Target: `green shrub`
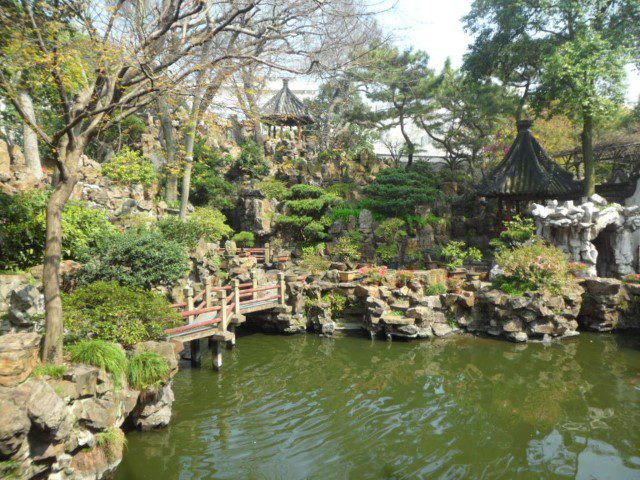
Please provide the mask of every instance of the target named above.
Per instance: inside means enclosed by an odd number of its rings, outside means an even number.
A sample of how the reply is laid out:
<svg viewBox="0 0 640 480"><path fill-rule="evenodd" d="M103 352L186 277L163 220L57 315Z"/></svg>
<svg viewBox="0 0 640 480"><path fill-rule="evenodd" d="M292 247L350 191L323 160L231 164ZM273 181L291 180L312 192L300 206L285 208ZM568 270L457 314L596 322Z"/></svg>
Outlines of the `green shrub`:
<svg viewBox="0 0 640 480"><path fill-rule="evenodd" d="M398 259L400 252L400 244L407 235L406 228L406 223L401 218L390 218L380 223L374 232L377 237L384 241L376 249L376 253L382 262L391 262Z"/></svg>
<svg viewBox="0 0 640 480"><path fill-rule="evenodd" d="M358 187L355 183L351 182L339 182L331 185L327 188L327 193L330 193L342 198L347 199L352 198L357 191Z"/></svg>
<svg viewBox="0 0 640 480"><path fill-rule="evenodd" d="M196 207L193 213L188 217L189 221L195 222L204 233L204 237L207 241L214 242L219 242L221 239L230 237L233 233L233 229L227 224L227 218L219 209L212 207Z"/></svg>
<svg viewBox="0 0 640 480"><path fill-rule="evenodd" d="M304 184L296 184L290 188L290 199L301 199L318 198L324 195L325 191L320 187Z"/></svg>
<svg viewBox="0 0 640 480"><path fill-rule="evenodd" d="M376 253L378 257L383 263L387 263L397 261L399 257L400 252L398 244L394 243L385 243L380 245L376 249Z"/></svg>
<svg viewBox="0 0 640 480"><path fill-rule="evenodd" d="M285 203L289 213L279 217L276 222L280 229L296 240L301 239L306 243L315 243L330 238L326 232L332 222L331 218L327 213L331 206L338 202L339 198L332 194L326 194L322 188L308 185L299 184L291 187L289 198Z"/></svg>
<svg viewBox="0 0 640 480"><path fill-rule="evenodd" d="M240 155L233 165L232 173L236 176L241 176L246 175L255 178L263 177L269 173L269 165L265 158L261 147L256 144L255 142L250 140L240 145L241 151Z"/></svg>
<svg viewBox="0 0 640 480"><path fill-rule="evenodd" d="M210 205L219 208L231 208L233 204L231 197L234 191L234 185L223 177L220 172L228 165L233 164L233 157L207 145L204 138L198 138L194 147L194 160L192 168L192 175L190 195L189 197L192 203L199 206Z"/></svg>
<svg viewBox="0 0 640 480"><path fill-rule="evenodd" d="M193 250L201 239L210 242L218 242L223 238L228 237L234 232L226 222L226 216L216 208L212 207L196 207L195 211L184 220L176 216L170 216L163 219L156 224L166 239L174 241L183 245L189 250Z"/></svg>
<svg viewBox="0 0 640 480"><path fill-rule="evenodd" d="M355 217L356 219L359 217L361 209L348 206L339 206L335 208L332 208L329 214L333 222L339 220L343 222L348 222L350 217Z"/></svg>
<svg viewBox="0 0 640 480"><path fill-rule="evenodd" d="M122 286L115 282L105 282L101 281L80 287L63 297L64 313L64 324L70 341L91 338L115 342L128 346L144 341L165 338L164 330L181 324L181 317L170 305L164 296L157 292Z"/></svg>
<svg viewBox="0 0 640 480"><path fill-rule="evenodd" d="M434 285L429 285L426 290L426 295L437 295L446 294L448 290L447 286L444 284L432 284Z"/></svg>
<svg viewBox="0 0 640 480"><path fill-rule="evenodd" d="M268 199L285 200L289 196L290 192L285 182L278 180L273 177L266 177L256 185L258 189L262 192L264 196Z"/></svg>
<svg viewBox="0 0 640 480"><path fill-rule="evenodd" d="M489 244L498 250L508 248L513 249L523 244L535 236L536 228L533 219L529 218L523 218L517 214L513 219L514 220L504 222L504 230L500 233L498 237L491 240Z"/></svg>
<svg viewBox="0 0 640 480"><path fill-rule="evenodd" d="M494 287L498 288L507 293L519 295L528 291L549 291L555 293L560 292L563 287L570 284L574 281L569 273L568 261L563 251L554 246L547 245L543 241L539 240L511 249L502 249L496 255L495 260L504 273L495 280Z"/></svg>
<svg viewBox="0 0 640 480"><path fill-rule="evenodd" d="M151 186L156 179L156 174L154 166L150 159L142 155L139 151L133 150L125 146L105 164L103 164L102 170L103 174L118 184L125 185L141 184L147 186Z"/></svg>
<svg viewBox="0 0 640 480"><path fill-rule="evenodd" d="M361 259L362 255L361 251L362 247L362 235L358 232L354 232L343 236L336 241L332 247L331 252L339 261L346 262L355 262Z"/></svg>
<svg viewBox="0 0 640 480"><path fill-rule="evenodd" d="M125 353L118 344L109 342L102 340L92 339L94 340L83 340L69 347L70 358L73 363L82 363L100 368L114 375L115 381L117 386L122 386L126 378L128 363Z"/></svg>
<svg viewBox="0 0 640 480"><path fill-rule="evenodd" d="M324 244L319 244L321 245L303 247L302 252L302 257L300 264L303 269L307 270L313 274L318 274L326 270L330 267L331 263L328 259L322 256L321 252L324 248Z"/></svg>
<svg viewBox="0 0 640 480"><path fill-rule="evenodd" d="M253 247L255 244L255 235L251 232L246 231L242 231L232 236L232 239L238 246L243 247Z"/></svg>
<svg viewBox="0 0 640 480"><path fill-rule="evenodd" d="M44 190L37 190L11 196L0 193L0 261L0 270L14 270L30 268L43 262L46 236L46 205L51 192ZM86 251L96 245L99 240L115 230L109 221L106 210L90 208L85 202L68 202L62 215L63 227L63 258L81 260Z"/></svg>
<svg viewBox="0 0 640 480"><path fill-rule="evenodd" d="M459 241L451 241L445 246L439 248L439 255L445 260L447 268L452 269L458 268L464 265L468 261L474 261L478 262L482 260L483 256L480 250L474 247L466 248L465 242Z"/></svg>
<svg viewBox="0 0 640 480"><path fill-rule="evenodd" d="M32 373L38 377L44 377L48 376L57 379L62 379L68 368L66 365L44 364L38 364Z"/></svg>
<svg viewBox="0 0 640 480"><path fill-rule="evenodd" d="M204 237L205 233L201 225L195 222L181 219L177 216L169 216L157 222L156 226L162 234L165 239L176 242L184 246L190 251L196 247L200 239Z"/></svg>
<svg viewBox="0 0 640 480"><path fill-rule="evenodd" d="M189 269L189 258L184 246L174 241L168 240L159 232L142 229L137 229L118 234L113 234L106 237L91 251L92 255L78 275L80 281L86 284L101 280L116 281L122 285L149 288L162 285L170 286L182 279Z"/></svg>
<svg viewBox="0 0 640 480"><path fill-rule="evenodd" d="M429 204L435 201L441 194L437 187L437 176L427 164L419 163L413 165L411 169L397 168L389 168L379 172L374 182L363 189L365 197L362 206L376 213L386 216L403 216L415 214L415 206Z"/></svg>
<svg viewBox="0 0 640 480"><path fill-rule="evenodd" d="M306 303L306 309L309 310L314 307L318 305L318 303L329 303L331 312L333 318L337 318L341 316L344 312L347 306L347 298L344 294L337 292L332 292L324 295L319 299L307 298Z"/></svg>
<svg viewBox="0 0 640 480"><path fill-rule="evenodd" d="M132 358L129 363L128 378L130 386L136 389L141 390L152 388L156 388L160 386L162 382L168 378L170 371L167 360L156 352L147 351L140 353Z"/></svg>

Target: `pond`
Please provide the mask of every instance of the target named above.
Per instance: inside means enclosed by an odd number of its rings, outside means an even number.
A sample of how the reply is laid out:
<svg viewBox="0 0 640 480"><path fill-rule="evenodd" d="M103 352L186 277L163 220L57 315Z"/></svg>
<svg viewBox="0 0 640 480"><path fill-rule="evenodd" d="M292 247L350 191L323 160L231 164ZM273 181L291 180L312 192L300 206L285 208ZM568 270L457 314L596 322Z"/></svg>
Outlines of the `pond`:
<svg viewBox="0 0 640 480"><path fill-rule="evenodd" d="M375 341L352 337L329 339L308 335L286 337L254 334L239 337L235 350L226 353L224 368L218 375L209 368L181 370L174 380L175 402L172 424L162 431L128 433L128 446L116 476L117 480L292 479L546 479L561 478L626 480L640 478L640 337L587 334L559 343L518 345L502 341L471 337L407 343Z"/></svg>

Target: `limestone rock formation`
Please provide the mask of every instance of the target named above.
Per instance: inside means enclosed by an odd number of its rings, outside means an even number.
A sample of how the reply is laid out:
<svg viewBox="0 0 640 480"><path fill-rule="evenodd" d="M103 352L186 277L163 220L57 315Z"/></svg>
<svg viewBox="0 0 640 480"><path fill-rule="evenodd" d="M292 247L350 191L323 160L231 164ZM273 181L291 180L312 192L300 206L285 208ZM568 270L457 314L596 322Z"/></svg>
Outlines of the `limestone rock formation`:
<svg viewBox="0 0 640 480"><path fill-rule="evenodd" d="M593 195L588 201L580 205L576 205L571 201L559 203L555 200L549 201L546 206L534 204L533 212L536 222L538 235L565 251L573 261L587 263L590 276L620 276L635 272L638 268L640 241L640 206L634 205L624 207L616 203L608 204L600 195Z"/></svg>

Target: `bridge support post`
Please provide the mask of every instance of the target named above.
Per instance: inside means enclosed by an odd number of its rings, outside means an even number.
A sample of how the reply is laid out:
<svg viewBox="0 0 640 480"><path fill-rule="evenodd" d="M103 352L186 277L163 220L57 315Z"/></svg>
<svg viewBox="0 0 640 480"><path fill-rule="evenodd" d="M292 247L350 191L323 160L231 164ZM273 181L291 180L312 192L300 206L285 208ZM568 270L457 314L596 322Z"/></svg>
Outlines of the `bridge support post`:
<svg viewBox="0 0 640 480"><path fill-rule="evenodd" d="M213 295L212 286L213 278L211 277L207 277L205 281L205 298L206 304L204 305L208 308L212 306L213 299Z"/></svg>
<svg viewBox="0 0 640 480"><path fill-rule="evenodd" d="M258 287L258 283L256 271L255 270L251 272L252 288L252 289L256 289ZM253 292L251 299L255 300L258 298L258 294L257 292Z"/></svg>
<svg viewBox="0 0 640 480"><path fill-rule="evenodd" d="M229 350L233 348L234 347L236 342L235 335L235 325L230 325L229 327L229 331L233 333L234 333L234 335L231 339L226 342L226 346Z"/></svg>
<svg viewBox="0 0 640 480"><path fill-rule="evenodd" d="M221 342L219 341L215 341L214 344L212 353L213 367L216 371L220 370L222 366L222 349Z"/></svg>
<svg viewBox="0 0 640 480"><path fill-rule="evenodd" d="M266 244L265 242L264 260L265 264L267 264L271 263L271 251L270 244L268 241Z"/></svg>
<svg viewBox="0 0 640 480"><path fill-rule="evenodd" d="M227 331L228 319L227 307L226 303L227 299L226 290L219 291L219 297L221 309L220 311L222 322L220 327L222 331Z"/></svg>
<svg viewBox="0 0 640 480"><path fill-rule="evenodd" d="M239 280L234 278L233 282L234 294L234 312L236 316L237 319L240 314L240 293Z"/></svg>
<svg viewBox="0 0 640 480"><path fill-rule="evenodd" d="M191 364L194 367L201 366L201 357L200 340L193 340L190 342ZM186 287L183 291L186 298L187 307L187 311L191 311L194 310L193 289L190 287ZM187 317L187 323L193 323L195 317L191 315Z"/></svg>
<svg viewBox="0 0 640 480"><path fill-rule="evenodd" d="M284 273L282 272L277 273L278 278L279 288L278 288L280 300L280 304L281 306L285 306L285 288L286 288L285 284Z"/></svg>

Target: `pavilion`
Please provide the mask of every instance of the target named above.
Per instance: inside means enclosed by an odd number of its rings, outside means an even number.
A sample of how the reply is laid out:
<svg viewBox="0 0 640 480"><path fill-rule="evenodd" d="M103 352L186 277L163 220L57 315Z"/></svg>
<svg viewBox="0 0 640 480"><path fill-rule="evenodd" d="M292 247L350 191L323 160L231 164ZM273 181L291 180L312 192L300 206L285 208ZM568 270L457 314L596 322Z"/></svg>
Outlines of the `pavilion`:
<svg viewBox="0 0 640 480"><path fill-rule="evenodd" d="M303 127L314 122L314 120L303 103L290 89L288 85L289 79L283 79L283 84L282 89L263 105L261 118L262 122L267 125L269 137L277 137L277 128L279 125L281 136L284 127L289 127L290 131L295 126L298 132L298 138L302 138L303 132Z"/></svg>
<svg viewBox="0 0 640 480"><path fill-rule="evenodd" d="M522 203L552 199L561 200L578 200L582 193L582 182L575 179L573 175L556 163L542 147L530 130L532 120L517 121L517 137L504 158L486 177L478 191L481 196L498 199L500 213L505 202L508 219L515 203L516 211L520 212Z"/></svg>

